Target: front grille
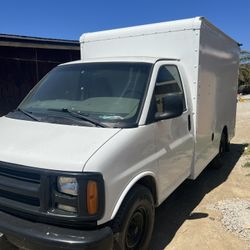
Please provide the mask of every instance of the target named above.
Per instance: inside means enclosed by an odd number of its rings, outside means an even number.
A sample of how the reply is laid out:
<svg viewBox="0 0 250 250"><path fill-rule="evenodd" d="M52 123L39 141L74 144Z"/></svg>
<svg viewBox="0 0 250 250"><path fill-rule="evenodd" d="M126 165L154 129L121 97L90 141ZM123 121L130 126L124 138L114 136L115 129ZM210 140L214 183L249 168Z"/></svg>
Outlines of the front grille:
<svg viewBox="0 0 250 250"><path fill-rule="evenodd" d="M36 173L32 173L24 171L20 171L12 169L5 163L6 164L1 163L3 164L0 163L0 175L3 176L10 177L19 180L21 180L34 183L40 183L40 175Z"/></svg>
<svg viewBox="0 0 250 250"><path fill-rule="evenodd" d="M39 207L40 206L40 202L38 198L36 197L32 197L19 194L11 192L0 190L0 197L11 200L14 200L18 202L27 204L33 206Z"/></svg>
<svg viewBox="0 0 250 250"><path fill-rule="evenodd" d="M4 211L8 213L35 221L58 225L82 226L83 225L96 225L96 220L101 218L104 211L104 184L102 176L96 173L72 173L28 167L19 165L2 162L0 162L0 210ZM92 216L88 215L86 205L84 202L85 198L86 186L89 179L96 180L99 186L100 194L100 199L99 204L101 204L99 213ZM78 183L82 190L77 197L63 194L58 192L57 187L57 178L62 175L77 178ZM75 207L77 212L75 213L63 211L57 208L57 204L67 205Z"/></svg>
<svg viewBox="0 0 250 250"><path fill-rule="evenodd" d="M13 168L13 164L5 163L0 162L0 204L1 208L10 209L10 210L15 209L21 210L25 212L26 208L30 211L39 211L40 207L40 176L38 173L31 172L27 171L23 171L22 167L18 168L18 167Z"/></svg>

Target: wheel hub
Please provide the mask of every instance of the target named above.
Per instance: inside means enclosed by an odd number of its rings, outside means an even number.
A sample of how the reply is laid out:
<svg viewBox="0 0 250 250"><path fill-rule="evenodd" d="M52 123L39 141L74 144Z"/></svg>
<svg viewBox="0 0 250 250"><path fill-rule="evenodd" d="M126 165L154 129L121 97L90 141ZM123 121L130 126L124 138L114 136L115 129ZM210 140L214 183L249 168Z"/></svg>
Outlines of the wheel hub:
<svg viewBox="0 0 250 250"><path fill-rule="evenodd" d="M145 222L145 216L144 212L140 209L139 209L135 211L132 216L129 223L126 236L126 244L128 249L133 249L140 244L141 241L145 230L144 228Z"/></svg>

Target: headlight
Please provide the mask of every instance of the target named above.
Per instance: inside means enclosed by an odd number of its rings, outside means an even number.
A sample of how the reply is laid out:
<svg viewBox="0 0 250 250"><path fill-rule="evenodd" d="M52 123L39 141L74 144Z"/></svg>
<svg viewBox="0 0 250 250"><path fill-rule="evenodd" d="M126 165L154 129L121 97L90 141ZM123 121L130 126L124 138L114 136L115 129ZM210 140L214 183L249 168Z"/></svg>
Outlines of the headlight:
<svg viewBox="0 0 250 250"><path fill-rule="evenodd" d="M62 173L56 177L56 185L53 185L55 192L52 192L52 208L54 208L56 213L65 215L65 212L70 212L70 215L79 216L79 217L88 218L91 216L91 219L99 219L103 216L104 212L105 201L104 182L102 175L99 173L86 172L86 173L73 174L71 175L67 173Z"/></svg>
<svg viewBox="0 0 250 250"><path fill-rule="evenodd" d="M76 196L78 195L78 183L76 178L70 177L58 177L57 182L58 191L62 193L71 195Z"/></svg>

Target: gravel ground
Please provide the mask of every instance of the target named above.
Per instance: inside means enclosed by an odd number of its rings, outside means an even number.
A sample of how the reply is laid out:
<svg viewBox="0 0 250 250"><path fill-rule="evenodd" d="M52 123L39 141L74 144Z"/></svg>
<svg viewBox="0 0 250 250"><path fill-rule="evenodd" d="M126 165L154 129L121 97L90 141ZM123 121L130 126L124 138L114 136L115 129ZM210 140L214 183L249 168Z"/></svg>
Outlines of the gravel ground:
<svg viewBox="0 0 250 250"><path fill-rule="evenodd" d="M236 199L232 199L234 200L230 200L220 201L215 204L206 206L209 209L214 209L219 211L222 213L222 217L221 222L226 229L228 231L234 233L240 237L241 238L250 242L250 200Z"/></svg>

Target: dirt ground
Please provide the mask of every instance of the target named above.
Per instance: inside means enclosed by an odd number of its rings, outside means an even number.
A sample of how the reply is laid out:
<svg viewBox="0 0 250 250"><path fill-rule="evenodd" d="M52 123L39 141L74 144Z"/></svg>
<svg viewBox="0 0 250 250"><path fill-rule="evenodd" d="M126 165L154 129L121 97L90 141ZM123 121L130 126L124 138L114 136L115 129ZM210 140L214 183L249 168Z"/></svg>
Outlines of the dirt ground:
<svg viewBox="0 0 250 250"><path fill-rule="evenodd" d="M244 152L247 143L250 143L250 100L238 103L237 116L236 135L231 143L231 151L227 154L224 165L221 169L216 169L206 168L203 172L195 181L185 181L156 211L156 215L155 228L151 243L151 250L187 250L191 249L194 250L218 250L243 250L250 249L250 242L242 239L236 235L227 231L221 222L222 216L221 212L209 209L208 206L224 200L231 200L238 198L246 200L250 200L250 168L243 168L242 166L246 161L246 156ZM0 239L0 250L16 250L4 238Z"/></svg>
<svg viewBox="0 0 250 250"><path fill-rule="evenodd" d="M237 198L245 200L250 200L250 168L244 168L242 167L250 157L244 153L247 143L250 143L250 98L242 102L238 102L237 113L236 134L231 143L231 148L221 169L216 169L206 168L203 172L195 181L185 181L156 211L156 216L155 229L153 235L151 247L152 250L187 250L191 249L194 250L237 250L250 250L250 242L240 238L239 236L226 230L221 222L222 214L220 211L212 210L208 208L210 204L214 204L220 201L229 200L233 200ZM250 230L250 224L246 227Z"/></svg>

